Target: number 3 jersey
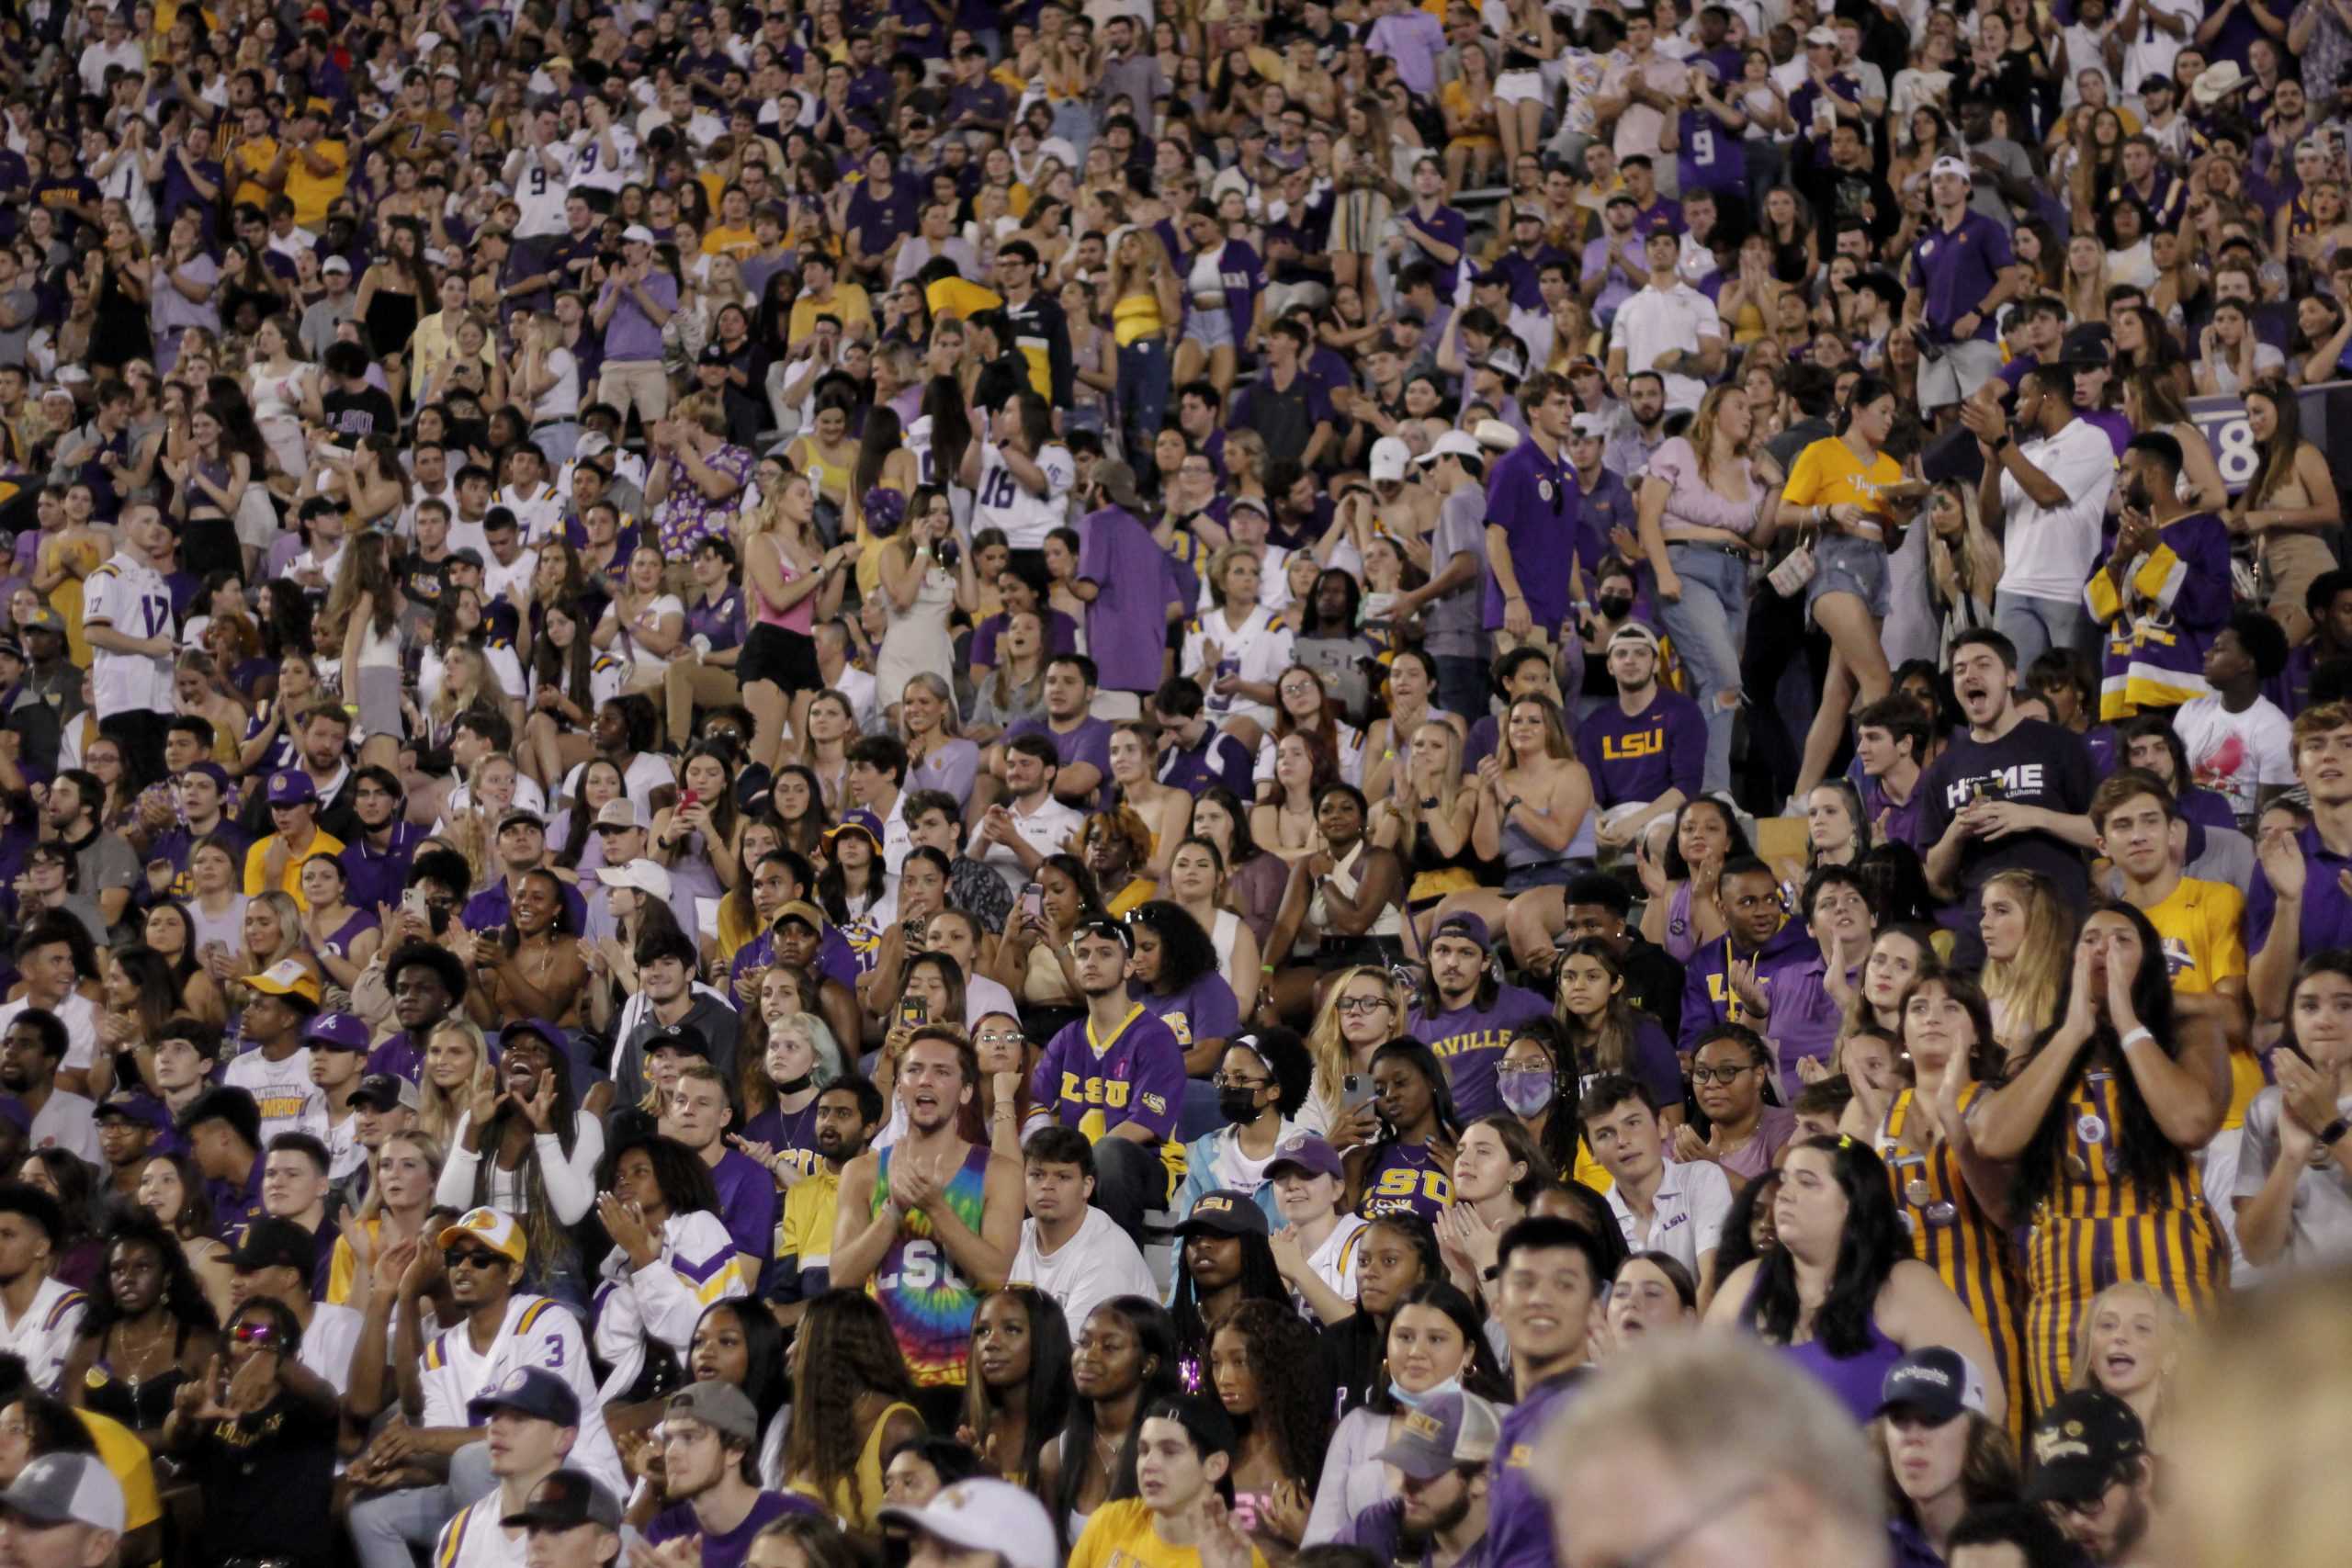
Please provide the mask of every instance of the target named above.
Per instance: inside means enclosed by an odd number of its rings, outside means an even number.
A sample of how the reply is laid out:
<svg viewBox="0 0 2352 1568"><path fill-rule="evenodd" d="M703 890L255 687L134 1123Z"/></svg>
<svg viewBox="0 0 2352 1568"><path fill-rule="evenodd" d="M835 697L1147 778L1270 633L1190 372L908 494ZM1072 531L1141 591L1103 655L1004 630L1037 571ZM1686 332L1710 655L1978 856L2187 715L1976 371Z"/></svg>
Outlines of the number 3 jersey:
<svg viewBox="0 0 2352 1568"><path fill-rule="evenodd" d="M174 619L170 592L163 578L144 562L119 552L91 572L85 584L84 626L106 625L122 636L143 638L174 636ZM166 658L92 649L93 705L101 718L138 710L171 713L175 696L172 661Z"/></svg>
<svg viewBox="0 0 2352 1568"><path fill-rule="evenodd" d="M471 1399L503 1383L512 1373L533 1367L548 1370L564 1380L579 1400L582 1419L568 1462L587 1472L619 1495L627 1495L628 1483L606 1426L583 1332L571 1312L549 1297L518 1293L510 1299L496 1337L486 1352L475 1351L469 1325L462 1323L435 1336L424 1348L421 1375L424 1428L454 1428L475 1425L467 1407Z"/></svg>
<svg viewBox="0 0 2352 1568"><path fill-rule="evenodd" d="M978 1294L933 1234L930 1215L918 1212L906 1213L867 1288L888 1317L915 1386L962 1386L967 1381L967 1355ZM986 1145L970 1145L958 1169L944 1184L945 1203L966 1227L977 1235L982 1231L985 1218L985 1183L992 1151ZM878 1151L870 1213L877 1213L888 1198L890 1162L902 1145Z"/></svg>

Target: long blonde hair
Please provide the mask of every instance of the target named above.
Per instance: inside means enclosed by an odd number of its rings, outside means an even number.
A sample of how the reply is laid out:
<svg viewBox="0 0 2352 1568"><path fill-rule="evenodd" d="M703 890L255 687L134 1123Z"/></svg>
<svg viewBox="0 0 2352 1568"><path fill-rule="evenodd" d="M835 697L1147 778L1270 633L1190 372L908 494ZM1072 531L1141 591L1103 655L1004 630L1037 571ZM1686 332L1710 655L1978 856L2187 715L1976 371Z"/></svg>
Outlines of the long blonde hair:
<svg viewBox="0 0 2352 1568"><path fill-rule="evenodd" d="M2019 1059L2041 1031L2053 1022L2059 998L2070 971L2072 922L2047 879L2036 873L2012 869L1987 877L1983 892L2000 886L2019 899L2027 908L2025 935L2014 960L1987 960L1981 987L1996 1015L1996 1037L2008 1061Z"/></svg>
<svg viewBox="0 0 2352 1568"><path fill-rule="evenodd" d="M1159 279L1169 272L1170 265L1166 250L1154 229L1141 224L1130 228L1112 247L1109 295L1114 302L1130 295L1149 294L1157 299L1156 287ZM1128 237L1136 240L1139 254L1132 268L1119 262L1118 252Z"/></svg>
<svg viewBox="0 0 2352 1568"><path fill-rule="evenodd" d="M1402 1033L1408 999L1403 987L1386 969L1373 965L1354 965L1341 971L1330 986L1305 1042L1314 1066L1317 1089L1334 1108L1338 1105L1343 1080L1349 1070L1348 1049L1340 1031L1338 1002L1351 983L1360 978L1370 978L1377 984L1391 1006L1394 1033Z"/></svg>
<svg viewBox="0 0 2352 1568"><path fill-rule="evenodd" d="M487 1060L486 1045L481 1031L469 1021L453 1015L434 1027L428 1033L426 1043L428 1057L432 1043L447 1033L467 1040L475 1058L457 1093L443 1090L434 1079L428 1066L420 1070L417 1125L447 1147L454 1139L458 1122L470 1108L471 1084Z"/></svg>
<svg viewBox="0 0 2352 1568"><path fill-rule="evenodd" d="M1436 788L1440 815L1450 816L1464 786L1462 761L1463 742L1453 725L1442 719L1428 719L1415 729L1412 740L1433 729L1442 736L1446 754ZM1418 841L1421 825L1416 817L1391 809L1399 825L1398 837L1395 849L1401 858L1409 858ZM1408 741L1407 752L1397 760L1396 766L1405 771L1409 783L1411 760Z"/></svg>
<svg viewBox="0 0 2352 1568"><path fill-rule="evenodd" d="M2125 1295L2143 1295L2162 1326L2164 1337L2160 1352L2164 1361L2156 1386L2154 1419L2163 1420L2176 1367L2188 1334L2188 1319L2178 1305L2150 1284L2137 1280L2120 1280L2098 1292L2085 1310L2075 1328L2072 1347L2072 1376L2067 1385L2072 1391L2099 1386L2094 1382L2091 1362L2091 1336L2098 1314L2108 1304Z"/></svg>
<svg viewBox="0 0 2352 1568"><path fill-rule="evenodd" d="M1958 548L1929 526L1928 539L1931 579L1936 593L1949 607L1973 598L1988 602L2004 569L2004 553L1999 542L1983 522L1975 486L1948 479L1935 485L1935 493L1955 496L1963 521Z"/></svg>

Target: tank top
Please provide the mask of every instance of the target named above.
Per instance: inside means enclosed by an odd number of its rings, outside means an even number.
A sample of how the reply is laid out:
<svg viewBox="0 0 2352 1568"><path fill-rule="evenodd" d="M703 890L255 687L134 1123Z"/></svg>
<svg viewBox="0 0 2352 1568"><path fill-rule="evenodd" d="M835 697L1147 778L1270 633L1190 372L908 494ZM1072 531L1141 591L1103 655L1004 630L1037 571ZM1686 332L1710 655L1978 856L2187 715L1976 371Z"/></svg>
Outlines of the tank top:
<svg viewBox="0 0 2352 1568"><path fill-rule="evenodd" d="M798 633L804 636L812 634L815 595L805 595L786 609L776 610L754 585L752 606L756 623ZM771 537L769 543L784 582L790 583L803 575L786 556L779 544Z"/></svg>
<svg viewBox="0 0 2352 1568"><path fill-rule="evenodd" d="M919 1213L905 1215L867 1288L888 1315L914 1384L919 1387L960 1386L966 1382L966 1357L978 1293L933 1235L930 1216ZM985 1145L972 1145L945 1188L945 1201L961 1223L977 1234L983 1228L986 1173L992 1154ZM889 1164L900 1146L895 1145L878 1154L870 1213L878 1212L889 1196Z"/></svg>
<svg viewBox="0 0 2352 1568"><path fill-rule="evenodd" d="M1392 1142L1379 1147L1366 1176L1357 1212L1367 1220L1408 1212L1433 1224L1453 1201L1450 1175L1431 1155L1428 1146Z"/></svg>
<svg viewBox="0 0 2352 1568"><path fill-rule="evenodd" d="M1130 346L1147 337L1157 336L1164 332L1165 324L1156 292L1147 291L1125 295L1115 301L1113 308L1113 320L1115 338L1120 348Z"/></svg>
<svg viewBox="0 0 2352 1568"><path fill-rule="evenodd" d="M1852 1414L1857 1423L1866 1425L1875 1417L1885 1373L1905 1355L1904 1348L1880 1332L1873 1319L1868 1325L1868 1341L1860 1353L1849 1357L1836 1357L1815 1339L1779 1347L1781 1352L1825 1386ZM1753 1288L1743 1308L1742 1322L1751 1322L1755 1292Z"/></svg>
<svg viewBox="0 0 2352 1568"><path fill-rule="evenodd" d="M1368 842L1360 839L1354 849L1333 867L1329 878L1351 900L1356 897L1361 886L1357 869ZM1392 902L1379 913L1371 928L1363 934L1374 937L1394 937L1402 934L1401 916L1396 905ZM1308 923L1318 929L1328 929L1329 918L1326 900L1319 890L1311 898L1307 917Z"/></svg>

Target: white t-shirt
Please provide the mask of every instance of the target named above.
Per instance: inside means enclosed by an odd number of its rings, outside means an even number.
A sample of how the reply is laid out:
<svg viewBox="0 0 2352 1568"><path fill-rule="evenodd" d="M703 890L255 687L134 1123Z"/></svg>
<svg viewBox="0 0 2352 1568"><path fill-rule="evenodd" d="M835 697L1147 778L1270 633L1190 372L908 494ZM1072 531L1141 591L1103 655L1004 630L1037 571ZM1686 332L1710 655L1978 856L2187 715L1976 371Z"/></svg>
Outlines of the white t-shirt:
<svg viewBox="0 0 2352 1568"><path fill-rule="evenodd" d="M283 1060L272 1062L257 1048L234 1057L222 1071L222 1084L244 1089L254 1098L261 1115L260 1142L265 1148L277 1134L302 1131L322 1138L328 1130L324 1096L310 1079L311 1050L306 1046L300 1046Z"/></svg>
<svg viewBox="0 0 2352 1568"><path fill-rule="evenodd" d="M2190 700L2174 710L2172 727L2187 755L2194 784L2223 795L2241 821L2254 817L2263 786L2291 786L2296 783L2290 721L2272 701L2260 696L2243 713L2230 714L2220 696L2210 694Z"/></svg>
<svg viewBox="0 0 2352 1568"><path fill-rule="evenodd" d="M1019 837L1039 854L1047 856L1063 852L1069 840L1084 822L1084 814L1055 799L1048 792L1043 804L1034 813L1024 814L1013 801L1004 803ZM1017 895L1031 878L1011 849L991 840L978 858L1004 879L1009 889Z"/></svg>
<svg viewBox="0 0 2352 1568"><path fill-rule="evenodd" d="M1356 1214L1342 1214L1323 1244L1306 1259L1309 1269L1344 1301L1353 1302L1356 1298L1358 1263L1361 1256L1363 1234L1370 1223ZM1303 1296L1296 1299L1303 1312L1306 1310Z"/></svg>
<svg viewBox="0 0 2352 1568"><path fill-rule="evenodd" d="M1039 1251L1036 1220L1023 1221L1020 1242L1007 1276L1010 1283L1030 1285L1056 1300L1069 1325L1080 1325L1097 1304L1119 1295L1136 1294L1158 1300L1159 1289L1136 1242L1103 1211L1090 1206L1076 1235L1050 1255Z"/></svg>
<svg viewBox="0 0 2352 1568"><path fill-rule="evenodd" d="M617 605L607 605L604 621L616 623L616 636L612 645L618 657L634 663L658 663L663 659L639 644L634 633L640 630L653 629L663 617L674 615L683 620L685 611L683 602L676 595L660 594L632 621L625 625L617 624Z"/></svg>
<svg viewBox="0 0 2352 1568"><path fill-rule="evenodd" d="M311 1321L304 1330L297 1361L340 1393L347 1393L352 1358L365 1323L362 1313L346 1305L321 1303L313 1304Z"/></svg>
<svg viewBox="0 0 2352 1568"><path fill-rule="evenodd" d="M1035 495L1017 480L996 443L985 444L973 523L975 532L991 526L1003 528L1009 546L1015 549L1042 549L1046 535L1068 523L1068 500L1075 482L1075 461L1066 447L1049 442L1036 456L1035 461L1047 479L1046 493Z"/></svg>
<svg viewBox="0 0 2352 1568"><path fill-rule="evenodd" d="M495 1491L454 1513L436 1537L431 1560L436 1568L526 1568L529 1533L526 1529L509 1532L501 1522L507 1506L502 1491Z"/></svg>
<svg viewBox="0 0 2352 1568"><path fill-rule="evenodd" d="M2069 500L2060 507L2046 509L2029 500L2016 478L2005 472L1999 481L2005 512L2005 568L1997 585L1999 592L2073 604L2078 603L2098 550L2107 499L2116 475L2114 450L2106 432L2084 420L2075 418L2053 436L2021 442L2019 455L2056 483Z"/></svg>
<svg viewBox="0 0 2352 1568"><path fill-rule="evenodd" d="M600 189L617 194L628 180L628 170L638 163L639 140L635 132L616 118L607 128L618 161L605 152L603 138L584 126L575 138L575 150L570 169L569 188Z"/></svg>
<svg viewBox="0 0 2352 1568"><path fill-rule="evenodd" d="M1723 1227L1734 1200L1723 1170L1710 1162L1668 1163L1664 1166L1659 1186L1654 1196L1652 1217L1646 1228L1642 1227L1623 1197L1622 1186L1613 1185L1607 1197L1629 1247L1634 1251L1657 1250L1674 1256L1696 1277L1700 1276L1700 1258L1717 1249Z"/></svg>
<svg viewBox="0 0 2352 1568"><path fill-rule="evenodd" d="M95 1102L87 1097L54 1088L28 1131L28 1145L35 1149L54 1147L65 1150L95 1168L104 1166L95 1123Z"/></svg>
<svg viewBox="0 0 2352 1568"><path fill-rule="evenodd" d="M532 239L562 237L568 231L566 209L572 160L572 150L559 141L543 150L536 146L522 146L510 154L503 175L521 210L514 232L520 238Z"/></svg>
<svg viewBox="0 0 2352 1568"><path fill-rule="evenodd" d="M1672 349L1697 353L1703 338L1722 339L1724 335L1715 305L1707 296L1687 283L1679 281L1669 290L1645 286L1620 306L1612 325L1610 345L1612 352L1624 351L1628 374L1649 369L1658 356ZM1695 410L1707 387L1702 379L1679 371L1661 373L1668 410Z"/></svg>
<svg viewBox="0 0 2352 1568"><path fill-rule="evenodd" d="M30 1384L51 1395L59 1394L64 1361L78 1333L88 1302L84 1292L55 1278L43 1280L23 1316L12 1322L6 1318L5 1304L0 1304L0 1349L21 1357Z"/></svg>
<svg viewBox="0 0 2352 1568"><path fill-rule="evenodd" d="M1214 690L1215 683L1223 674L1237 674L1242 681L1271 685L1293 660L1294 634L1285 617L1260 604L1237 628L1230 624L1227 611L1213 611L1188 625L1180 666L1182 672L1200 682L1205 694L1204 711L1215 722L1238 715L1251 717L1270 730L1276 717L1272 706ZM1212 641L1218 646L1219 662L1214 670L1206 666L1206 648Z"/></svg>
<svg viewBox="0 0 2352 1568"><path fill-rule="evenodd" d="M107 626L124 637L172 638L175 631L171 594L163 578L149 566L119 551L85 579L84 626ZM141 710L169 713L174 707L173 661L168 658L92 649L91 661L94 705L100 719Z"/></svg>

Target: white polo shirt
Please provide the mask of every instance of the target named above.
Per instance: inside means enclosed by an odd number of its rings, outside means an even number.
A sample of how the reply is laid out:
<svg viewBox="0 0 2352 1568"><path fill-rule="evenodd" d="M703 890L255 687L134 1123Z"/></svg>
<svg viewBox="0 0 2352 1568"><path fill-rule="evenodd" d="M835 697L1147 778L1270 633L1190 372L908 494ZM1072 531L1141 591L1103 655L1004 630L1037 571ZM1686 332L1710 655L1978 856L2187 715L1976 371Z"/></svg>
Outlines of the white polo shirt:
<svg viewBox="0 0 2352 1568"><path fill-rule="evenodd" d="M2029 499L2015 476L2005 471L1998 481L2004 507L2004 570L1996 586L1999 592L2079 605L2086 579L2098 558L2107 501L2118 472L2113 446L2104 429L2076 417L2052 436L2020 442L2018 454L2058 485L2069 500L2058 507L2045 509Z"/></svg>
<svg viewBox="0 0 2352 1568"><path fill-rule="evenodd" d="M1716 1250L1733 1200L1728 1182L1719 1168L1709 1162L1668 1163L1665 1163L1646 1230L1643 1228L1624 1198L1622 1183L1612 1185L1607 1198L1631 1251L1662 1251L1676 1258L1698 1278L1700 1257Z"/></svg>
<svg viewBox="0 0 2352 1568"><path fill-rule="evenodd" d="M1724 334L1714 302L1689 283L1679 281L1668 290L1648 284L1620 306L1611 326L1611 351L1623 350L1628 375L1649 369L1659 355L1676 349L1697 355L1704 338L1722 340ZM1662 374L1667 408L1673 411L1696 410L1707 388L1704 379L1677 371Z"/></svg>

